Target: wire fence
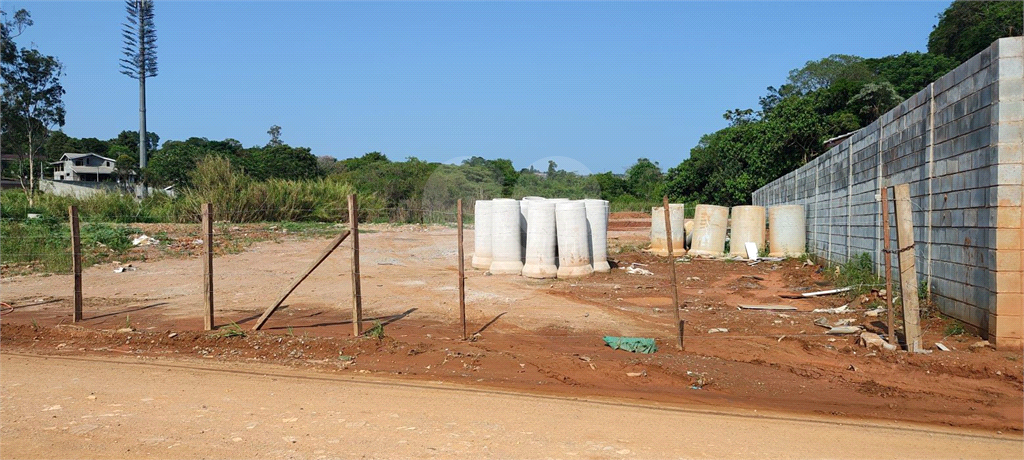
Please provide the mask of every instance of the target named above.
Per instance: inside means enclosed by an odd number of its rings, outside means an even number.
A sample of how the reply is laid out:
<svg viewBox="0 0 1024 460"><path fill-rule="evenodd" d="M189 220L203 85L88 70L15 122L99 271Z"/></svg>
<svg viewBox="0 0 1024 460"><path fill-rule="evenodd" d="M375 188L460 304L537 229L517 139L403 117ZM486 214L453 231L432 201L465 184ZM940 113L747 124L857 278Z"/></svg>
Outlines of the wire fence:
<svg viewBox="0 0 1024 460"><path fill-rule="evenodd" d="M1 256L5 280L3 300L12 305L32 303L42 296L72 300L76 291L85 297L84 319L111 317L120 312L133 312L161 304L149 312L164 312L168 317L200 319L204 314L204 266L193 259L212 249L216 255L237 254L248 245L264 241L274 241L278 234L296 233L317 237L337 236L350 228L348 206L329 209L336 219L324 221L241 222L252 216L252 209L212 208L213 236L210 242L201 226L202 212L187 215L192 223L164 224L130 223L117 225L95 214L83 214L76 232L68 217L47 216L19 221L4 220ZM410 305L421 305L454 321L458 318L456 290L458 278L452 271L458 266L458 247L453 233L431 235L398 247L362 246L360 257L365 273L388 280L361 293L372 318L388 317L408 311ZM212 324L250 324L315 256L311 253L278 254L253 254L241 264L221 265L220 261L213 263L213 301L218 317ZM305 303L322 309L342 307L342 317L352 293L349 282L337 278L352 276L350 248L320 270L327 273L305 297ZM418 215L422 223L454 228L460 214L456 208L358 207L360 223L405 221L409 215ZM80 235L80 253L84 266L106 265L108 270L90 272L76 289L66 278L53 277L30 285L9 282L11 276L27 273L75 274L72 235ZM693 329L686 340L778 339L782 337L833 337L823 333L711 334ZM475 321L484 321L505 307L507 311L523 298L497 302L485 293L469 298ZM169 269L160 265L132 277L132 263L151 258L170 259ZM465 226L471 226L473 214L471 205L463 214ZM559 337L567 334L529 332L523 336ZM427 264L438 273L427 275L416 264ZM300 212L323 212L325 208L307 207L294 209ZM388 234L386 240L397 240L401 236ZM476 308L472 303L486 304L486 308ZM58 314L71 315L71 309ZM314 253L320 248L309 245ZM474 291L473 282L466 289Z"/></svg>

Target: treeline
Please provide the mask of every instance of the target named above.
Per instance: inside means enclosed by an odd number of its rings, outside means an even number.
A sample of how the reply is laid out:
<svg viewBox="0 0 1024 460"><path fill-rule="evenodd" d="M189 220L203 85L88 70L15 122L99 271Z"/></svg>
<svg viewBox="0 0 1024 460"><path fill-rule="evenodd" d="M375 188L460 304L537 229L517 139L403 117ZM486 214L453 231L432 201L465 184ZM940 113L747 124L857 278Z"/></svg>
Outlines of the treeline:
<svg viewBox="0 0 1024 460"><path fill-rule="evenodd" d="M938 23L929 36L927 53L911 52L872 59L846 55L833 55L791 72L785 84L777 88L769 87L766 95L760 98L758 109L738 109L728 111L723 115L731 124L725 129L703 136L688 158L667 173L665 186L669 195L678 201L710 203L729 206L749 203L752 192L802 165L824 151L823 145L828 139L860 129L974 55L983 50L999 37L1020 36L1024 10L1020 1L996 2L955 1L940 15Z"/></svg>

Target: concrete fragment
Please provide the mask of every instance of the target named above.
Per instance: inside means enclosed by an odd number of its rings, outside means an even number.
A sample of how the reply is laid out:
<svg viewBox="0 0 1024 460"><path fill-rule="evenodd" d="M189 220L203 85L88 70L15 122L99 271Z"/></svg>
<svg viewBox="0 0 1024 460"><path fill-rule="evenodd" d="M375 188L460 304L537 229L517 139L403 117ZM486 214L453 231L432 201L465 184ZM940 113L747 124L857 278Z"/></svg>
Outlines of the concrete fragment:
<svg viewBox="0 0 1024 460"><path fill-rule="evenodd" d="M886 342L877 334L865 331L861 333L858 342L863 346L870 349L876 349L890 351L896 351L896 346Z"/></svg>

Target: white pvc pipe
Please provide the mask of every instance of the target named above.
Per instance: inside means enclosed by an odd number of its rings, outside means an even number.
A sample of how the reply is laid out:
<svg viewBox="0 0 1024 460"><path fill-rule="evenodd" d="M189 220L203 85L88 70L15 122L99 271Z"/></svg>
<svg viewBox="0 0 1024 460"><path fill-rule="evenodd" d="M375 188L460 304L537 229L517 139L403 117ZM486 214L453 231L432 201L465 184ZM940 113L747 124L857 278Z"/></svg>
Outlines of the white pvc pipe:
<svg viewBox="0 0 1024 460"><path fill-rule="evenodd" d="M520 274L523 266L522 257L522 246L520 234L520 203L513 199L493 199L492 204L492 260L489 270L492 274Z"/></svg>
<svg viewBox="0 0 1024 460"><path fill-rule="evenodd" d="M587 217L588 241L590 257L591 257L593 270L596 272L610 272L610 266L607 260L607 240L609 213L609 205L608 201L596 199L588 199L584 201Z"/></svg>
<svg viewBox="0 0 1024 460"><path fill-rule="evenodd" d="M531 203L529 210L529 224L525 258L525 263L522 270L522 276L540 279L557 277L556 254L555 248L556 242L556 228L555 205L553 201L535 201Z"/></svg>
<svg viewBox="0 0 1024 460"><path fill-rule="evenodd" d="M558 278L578 277L593 274L593 267L588 253L589 239L587 235L587 215L585 205L581 200L556 203L556 231L558 248L559 266L557 273Z"/></svg>
<svg viewBox="0 0 1024 460"><path fill-rule="evenodd" d="M491 208L492 202L488 200L477 200L474 205L474 253L471 264L473 268L485 270L489 269L492 261L492 257Z"/></svg>

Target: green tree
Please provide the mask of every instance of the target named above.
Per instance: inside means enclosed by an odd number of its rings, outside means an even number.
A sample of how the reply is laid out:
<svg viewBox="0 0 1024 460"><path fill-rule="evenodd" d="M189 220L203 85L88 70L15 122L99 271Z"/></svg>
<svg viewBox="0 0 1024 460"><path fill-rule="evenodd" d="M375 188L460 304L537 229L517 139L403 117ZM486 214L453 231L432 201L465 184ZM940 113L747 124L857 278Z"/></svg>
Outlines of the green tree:
<svg viewBox="0 0 1024 460"><path fill-rule="evenodd" d="M284 145L280 138L281 132L281 127L277 125L273 125L267 132L270 136L267 146L270 147L274 147Z"/></svg>
<svg viewBox="0 0 1024 460"><path fill-rule="evenodd" d="M308 148L297 148L284 144L275 146L269 146L262 148L253 148L248 150L243 165L247 173L257 180L264 180L272 178L300 180L314 178L317 174L317 160Z"/></svg>
<svg viewBox="0 0 1024 460"><path fill-rule="evenodd" d="M19 169L27 162L28 168L27 179L23 172L18 175L28 196L29 205L34 206L37 167L45 158L44 148L52 127L65 125L65 108L62 98L65 92L59 80L63 73L63 66L55 57L46 55L34 49L18 48L12 40L33 23L27 10L19 10L10 22L4 13L0 34L2 41L2 69L4 77L2 83L2 126L0 136L3 153L20 158Z"/></svg>
<svg viewBox="0 0 1024 460"><path fill-rule="evenodd" d="M663 191L662 181L663 174L661 169L657 162L652 162L646 158L639 158L636 163L627 169L625 181L627 191L634 197L651 200L655 200L662 195Z"/></svg>
<svg viewBox="0 0 1024 460"><path fill-rule="evenodd" d="M879 83L869 83L863 86L861 90L849 100L849 105L858 108L866 124L878 118L884 113L888 111L897 105L903 100L899 95L893 85L887 81Z"/></svg>
<svg viewBox="0 0 1024 460"><path fill-rule="evenodd" d="M1024 4L1020 1L958 1L953 2L947 9L938 15L939 21L928 37L928 52L945 56L962 63L986 48L999 37L1021 36L1024 23Z"/></svg>
<svg viewBox="0 0 1024 460"><path fill-rule="evenodd" d="M901 99L907 99L926 87L932 82L954 69L960 63L954 59L938 54L915 52L907 52L901 54L866 60L865 63L879 79L887 81L893 85Z"/></svg>
<svg viewBox="0 0 1024 460"><path fill-rule="evenodd" d="M156 31L154 23L154 9L152 0L126 0L127 23L123 24L124 46L123 50L125 57L121 59L121 73L139 81L139 166L144 171L148 165L148 158L147 154L149 143L146 138L146 79L154 77L158 74L156 47Z"/></svg>
<svg viewBox="0 0 1024 460"><path fill-rule="evenodd" d="M179 186L189 186L189 173L194 170L198 161L214 153L204 148L178 141L167 141L161 149L155 152L148 168L142 171L147 182L152 181L157 185L164 185L173 184Z"/></svg>
<svg viewBox="0 0 1024 460"><path fill-rule="evenodd" d="M838 80L859 81L870 81L873 76L871 70L865 63L863 58L851 55L834 54L816 61L808 61L804 67L790 72L788 82L795 91L806 94L822 88L826 88Z"/></svg>
<svg viewBox="0 0 1024 460"><path fill-rule="evenodd" d="M107 141L108 145L122 145L133 151L137 157L140 151L139 146L140 135L137 131L124 130L118 136ZM146 136L147 145L146 152L154 152L158 147L160 138L155 132L148 132Z"/></svg>
<svg viewBox="0 0 1024 460"><path fill-rule="evenodd" d="M82 151L80 144L78 139L68 136L62 131L58 130L51 133L44 146L46 156L49 161L56 161L65 153L77 153Z"/></svg>

